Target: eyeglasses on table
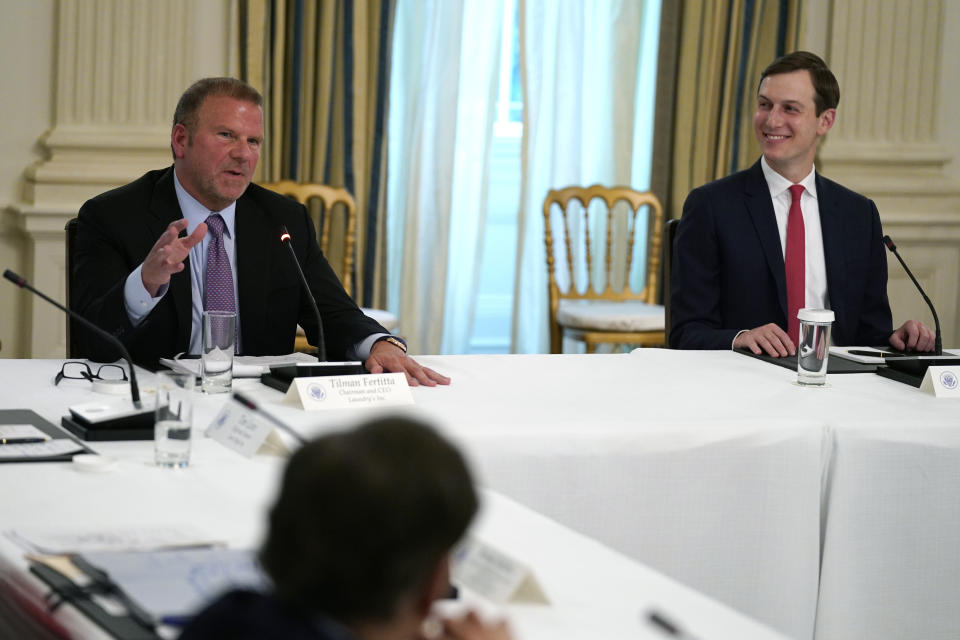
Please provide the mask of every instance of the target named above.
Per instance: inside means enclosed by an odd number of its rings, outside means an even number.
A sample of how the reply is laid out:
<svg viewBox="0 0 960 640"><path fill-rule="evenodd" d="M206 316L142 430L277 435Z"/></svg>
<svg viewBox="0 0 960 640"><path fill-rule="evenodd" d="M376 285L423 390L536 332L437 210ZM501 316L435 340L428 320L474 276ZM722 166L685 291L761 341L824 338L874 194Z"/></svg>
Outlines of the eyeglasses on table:
<svg viewBox="0 0 960 640"><path fill-rule="evenodd" d="M86 380L91 382L94 380L105 380L128 381L127 375L125 370L122 366L115 364L102 364L94 371L87 362L68 361L64 363L60 370L55 377L55 385L57 385L64 379L71 379Z"/></svg>

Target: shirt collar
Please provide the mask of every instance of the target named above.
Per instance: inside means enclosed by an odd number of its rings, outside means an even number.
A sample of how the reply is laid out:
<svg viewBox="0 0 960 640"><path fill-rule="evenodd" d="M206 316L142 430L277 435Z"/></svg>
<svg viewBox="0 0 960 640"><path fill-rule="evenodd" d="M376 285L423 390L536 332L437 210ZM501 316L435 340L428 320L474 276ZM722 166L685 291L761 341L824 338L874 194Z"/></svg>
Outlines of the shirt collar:
<svg viewBox="0 0 960 640"><path fill-rule="evenodd" d="M764 156L761 156L761 167L772 198L776 199L785 193L793 183L773 169L767 162ZM806 192L816 199L817 197L815 176L817 172L814 165L810 172L804 179L797 183L804 186Z"/></svg>
<svg viewBox="0 0 960 640"><path fill-rule="evenodd" d="M219 213L225 222L225 233L229 238L234 238L236 200L221 211L212 212L203 205L187 192L180 182L174 167L174 183L177 199L184 217L189 221L185 233L189 234L212 213Z"/></svg>

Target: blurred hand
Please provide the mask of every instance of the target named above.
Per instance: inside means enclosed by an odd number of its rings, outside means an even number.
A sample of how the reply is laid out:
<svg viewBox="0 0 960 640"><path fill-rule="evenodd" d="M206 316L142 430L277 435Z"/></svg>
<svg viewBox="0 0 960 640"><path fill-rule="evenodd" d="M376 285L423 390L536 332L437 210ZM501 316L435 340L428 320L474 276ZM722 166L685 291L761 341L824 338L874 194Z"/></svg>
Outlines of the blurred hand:
<svg viewBox="0 0 960 640"><path fill-rule="evenodd" d="M430 640L512 640L512 636L505 622L491 623L485 623L472 611L461 619L444 619L439 635L434 635Z"/></svg>
<svg viewBox="0 0 960 640"><path fill-rule="evenodd" d="M784 357L788 355L794 355L796 351L795 345L784 330L775 323L770 323L741 333L737 336L734 342L734 348L748 347L756 356L762 353L775 357Z"/></svg>

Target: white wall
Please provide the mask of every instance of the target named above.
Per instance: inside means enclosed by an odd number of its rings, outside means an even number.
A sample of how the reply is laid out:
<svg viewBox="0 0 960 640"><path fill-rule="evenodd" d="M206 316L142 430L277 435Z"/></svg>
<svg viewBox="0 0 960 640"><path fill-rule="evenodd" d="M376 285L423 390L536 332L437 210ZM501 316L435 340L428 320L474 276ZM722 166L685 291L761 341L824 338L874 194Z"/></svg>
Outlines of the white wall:
<svg viewBox="0 0 960 640"><path fill-rule="evenodd" d="M0 195L0 268L23 271L25 236L15 228L15 220L5 207L22 198L23 172L26 167L43 157L36 140L52 125L52 108L54 44L54 0L0 0L0 60L5 61L0 67ZM5 280L0 285L0 357L15 357L21 355L23 339L20 323L23 312L23 293Z"/></svg>
<svg viewBox="0 0 960 640"><path fill-rule="evenodd" d="M945 19L942 26L944 35L942 59L944 63L942 67L939 88L940 117L939 128L940 139L945 148L952 154L952 160L943 170L960 183L960 126L958 126L958 105L960 105L960 0L948 0L945 4Z"/></svg>

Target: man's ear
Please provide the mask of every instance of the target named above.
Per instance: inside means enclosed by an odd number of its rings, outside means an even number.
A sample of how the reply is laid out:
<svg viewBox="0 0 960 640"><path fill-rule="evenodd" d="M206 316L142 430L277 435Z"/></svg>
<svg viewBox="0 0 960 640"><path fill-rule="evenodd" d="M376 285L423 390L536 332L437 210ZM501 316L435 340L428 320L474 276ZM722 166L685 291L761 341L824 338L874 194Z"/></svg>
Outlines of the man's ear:
<svg viewBox="0 0 960 640"><path fill-rule="evenodd" d="M182 158L184 154L184 148L188 145L190 133L184 124L180 123L174 125L171 135L171 146L176 158Z"/></svg>
<svg viewBox="0 0 960 640"><path fill-rule="evenodd" d="M818 117L818 123L817 132L819 136L825 135L832 127L835 121L836 115L836 109L831 108L829 109L825 109Z"/></svg>
<svg viewBox="0 0 960 640"><path fill-rule="evenodd" d="M416 602L417 612L422 617L426 617L430 612L433 602L443 597L448 593L450 586L450 557L449 553L445 553L438 561L436 565L430 574Z"/></svg>

